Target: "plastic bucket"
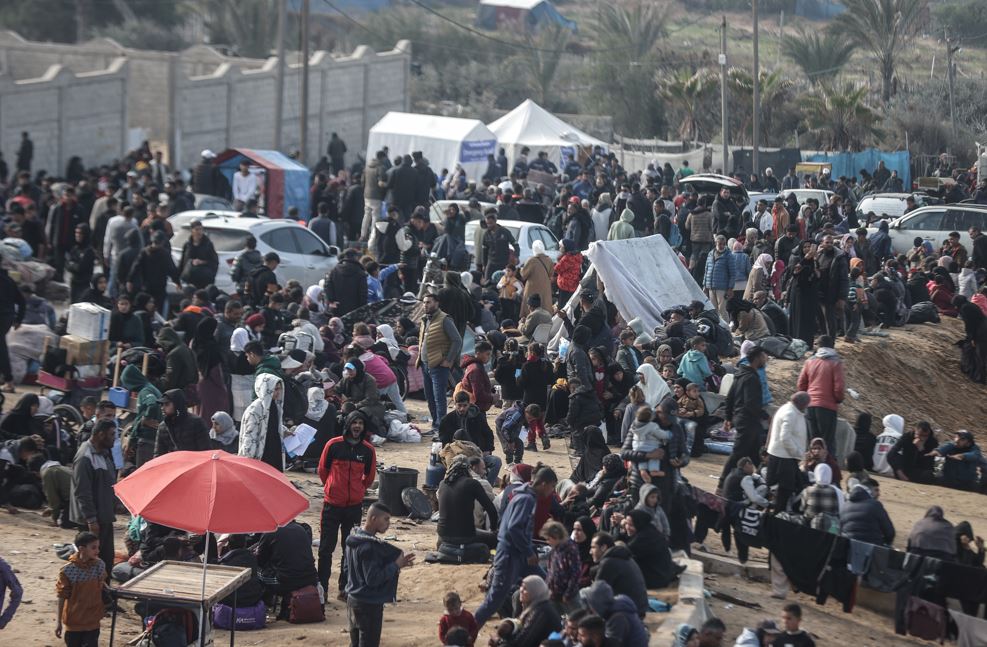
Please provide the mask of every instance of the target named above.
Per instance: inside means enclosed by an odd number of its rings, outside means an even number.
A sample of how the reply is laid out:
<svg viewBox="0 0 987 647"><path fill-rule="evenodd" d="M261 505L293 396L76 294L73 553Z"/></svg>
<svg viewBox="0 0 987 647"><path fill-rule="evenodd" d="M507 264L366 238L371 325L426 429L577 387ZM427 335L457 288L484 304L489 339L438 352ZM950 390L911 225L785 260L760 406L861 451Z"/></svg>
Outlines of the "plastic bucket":
<svg viewBox="0 0 987 647"><path fill-rule="evenodd" d="M399 467L390 467L378 473L379 486L378 491L378 501L388 507L394 516L406 516L409 512L402 500L401 493L407 487L417 487L419 471L415 469Z"/></svg>

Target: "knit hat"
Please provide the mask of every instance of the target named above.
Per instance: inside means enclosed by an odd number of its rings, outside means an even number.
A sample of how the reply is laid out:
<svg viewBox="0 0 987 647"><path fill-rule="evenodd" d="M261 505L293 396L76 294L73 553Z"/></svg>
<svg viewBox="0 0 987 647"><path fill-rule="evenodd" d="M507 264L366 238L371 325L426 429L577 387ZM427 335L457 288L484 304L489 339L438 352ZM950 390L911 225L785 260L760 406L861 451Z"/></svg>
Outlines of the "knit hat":
<svg viewBox="0 0 987 647"><path fill-rule="evenodd" d="M245 323L247 326L251 328L263 325L267 322L265 318L261 313L256 313L246 318Z"/></svg>

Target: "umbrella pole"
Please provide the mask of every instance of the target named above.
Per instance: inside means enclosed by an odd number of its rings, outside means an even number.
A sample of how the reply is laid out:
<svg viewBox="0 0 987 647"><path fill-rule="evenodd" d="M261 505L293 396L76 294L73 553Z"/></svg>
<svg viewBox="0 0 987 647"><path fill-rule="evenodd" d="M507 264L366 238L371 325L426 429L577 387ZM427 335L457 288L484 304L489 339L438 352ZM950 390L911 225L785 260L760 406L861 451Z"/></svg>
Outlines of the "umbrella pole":
<svg viewBox="0 0 987 647"><path fill-rule="evenodd" d="M209 531L207 530L205 536L205 544L200 603L200 609L201 613L200 622L200 630L199 643L200 647L204 647L204 631L207 618L207 614L205 601L206 579L207 569L209 554Z"/></svg>

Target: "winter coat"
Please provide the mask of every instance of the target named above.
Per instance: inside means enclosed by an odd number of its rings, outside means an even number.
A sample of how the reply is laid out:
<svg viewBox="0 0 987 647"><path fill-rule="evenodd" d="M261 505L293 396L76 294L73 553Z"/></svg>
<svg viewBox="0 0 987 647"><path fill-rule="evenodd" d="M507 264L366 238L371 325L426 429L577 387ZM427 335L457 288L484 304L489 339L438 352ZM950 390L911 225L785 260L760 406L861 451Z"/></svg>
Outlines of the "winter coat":
<svg viewBox="0 0 987 647"><path fill-rule="evenodd" d="M646 586L650 589L667 587L675 578L675 569L668 546L667 537L661 534L653 524L649 524L642 528L638 528L636 534L628 540L627 545L642 572Z"/></svg>
<svg viewBox="0 0 987 647"><path fill-rule="evenodd" d="M188 413L188 407L184 391L180 389L173 389L165 392L175 407L177 413L173 416L164 416L164 420L159 424L155 442L154 457L158 457L173 451L202 451L210 449L210 439L207 426L201 418Z"/></svg>
<svg viewBox="0 0 987 647"><path fill-rule="evenodd" d="M337 392L342 395L367 417L369 421L380 429L384 419L385 409L379 398L379 389L375 379L363 370L353 377L344 377L337 386Z"/></svg>
<svg viewBox="0 0 987 647"><path fill-rule="evenodd" d="M611 225L607 237L608 240L618 240L634 238L637 235L633 225L634 219L634 213L629 209L624 209L619 219Z"/></svg>
<svg viewBox="0 0 987 647"><path fill-rule="evenodd" d="M616 594L611 586L598 578L592 585L579 592L583 605L606 621L605 632L607 644L620 645L624 647L647 647L649 639L648 632L638 614L638 610L633 600L626 595Z"/></svg>
<svg viewBox="0 0 987 647"><path fill-rule="evenodd" d="M767 450L769 455L776 458L802 460L806 451L808 432L805 414L790 402L786 402L777 411L772 419Z"/></svg>
<svg viewBox="0 0 987 647"><path fill-rule="evenodd" d="M493 404L493 396L492 387L485 366L474 357L467 357L461 365L465 372L461 381L462 388L470 394L472 403L476 405L483 412L489 411Z"/></svg>
<svg viewBox="0 0 987 647"><path fill-rule="evenodd" d="M710 290L732 290L737 279L734 272L734 265L732 259L732 253L728 248L719 253L715 248L709 251L706 262L703 286Z"/></svg>
<svg viewBox="0 0 987 647"><path fill-rule="evenodd" d="M739 211L736 204L732 199L724 199L718 196L713 203L711 210L713 222L713 229L714 233L723 233L729 238L735 238L740 234L741 222Z"/></svg>
<svg viewBox="0 0 987 647"><path fill-rule="evenodd" d="M578 289L582 271L583 257L580 252L563 254L556 263L555 268L556 283L557 283L559 290L566 292L574 292Z"/></svg>
<svg viewBox="0 0 987 647"><path fill-rule="evenodd" d="M263 457L269 425L273 399L275 390L279 384L283 384L281 379L269 373L262 373L255 378L255 398L244 411L241 418L240 433L240 441L238 455L259 460ZM283 388L282 395L275 404L278 416L282 416L284 411ZM280 419L278 425L282 440L287 430Z"/></svg>
<svg viewBox="0 0 987 647"><path fill-rule="evenodd" d="M645 614L649 609L647 589L641 569L633 558L631 551L624 545L615 545L605 552L595 570L595 580L605 582L610 585L614 597L624 595L632 601L639 614Z"/></svg>
<svg viewBox="0 0 987 647"><path fill-rule="evenodd" d="M520 271L521 278L524 283L524 288L522 296L522 315L526 315L529 309L527 305L529 296L537 293L541 298L542 307L548 308L552 302L552 279L554 272L553 262L547 255L537 254L529 258L522 267Z"/></svg>
<svg viewBox="0 0 987 647"><path fill-rule="evenodd" d="M456 410L452 410L443 417L439 424L438 440L444 446L456 440L461 440L473 443L483 452L494 452L493 434L486 420L485 414L474 405L469 405L465 422Z"/></svg>
<svg viewBox="0 0 987 647"><path fill-rule="evenodd" d="M72 480L70 510L70 517L73 522L85 526L91 519L101 524L109 524L115 520L115 505L116 499L113 489L116 479L116 471L110 451L98 452L89 441L84 441L79 447L72 465Z"/></svg>
<svg viewBox="0 0 987 647"><path fill-rule="evenodd" d="M872 497L869 491L863 486L856 486L850 494L849 498L840 511L841 533L848 538L867 543L878 545L890 545L893 541L895 534L895 529L883 505Z"/></svg>
<svg viewBox="0 0 987 647"><path fill-rule="evenodd" d="M345 591L348 598L365 605L381 605L395 601L400 570L396 562L403 551L358 527L346 539L345 559L348 577Z"/></svg>
<svg viewBox="0 0 987 647"><path fill-rule="evenodd" d="M693 349L686 352L680 360L678 372L682 377L699 386L701 391L706 390L705 385L705 379L712 375L708 360L705 354L697 350Z"/></svg>
<svg viewBox="0 0 987 647"><path fill-rule="evenodd" d="M318 466L318 474L323 486L325 503L337 507L349 507L361 505L367 489L372 485L376 477L376 454L374 448L366 439L366 434L357 442L353 442L348 431L351 424L358 417L367 418L359 411L351 413L347 418L342 434L330 440L323 449Z"/></svg>
<svg viewBox="0 0 987 647"><path fill-rule="evenodd" d="M191 284L200 290L214 283L219 263L218 256L212 243L207 235L203 235L202 240L196 245L190 237L183 246L179 266L181 273L182 280ZM192 265L191 261L195 259L204 260L204 264Z"/></svg>
<svg viewBox="0 0 987 647"><path fill-rule="evenodd" d="M166 354L166 370L161 382L161 392L175 389L183 390L186 386L198 383L198 374L194 355L190 348L180 340L174 329L166 327L161 329L158 334L157 343Z"/></svg>
<svg viewBox="0 0 987 647"><path fill-rule="evenodd" d="M324 286L324 297L326 302L338 302L335 315L343 316L362 306L367 304L368 293L366 288L367 282L367 273L357 260L344 259L330 272L326 278Z"/></svg>
<svg viewBox="0 0 987 647"><path fill-rule="evenodd" d="M845 397L845 381L844 368L841 360L833 349L825 348L820 348L813 357L806 361L800 373L797 384L797 390L809 392L810 400L809 406L825 408L836 411Z"/></svg>
<svg viewBox="0 0 987 647"><path fill-rule="evenodd" d="M235 258L234 263L230 271L231 277L234 283L238 286L247 282L256 269L260 268L263 264L263 258L259 251L255 249L248 249L243 251Z"/></svg>
<svg viewBox="0 0 987 647"><path fill-rule="evenodd" d="M131 282L150 294L163 294L166 290L169 278L173 283L179 283L180 277L169 250L165 246L152 245L142 249L139 253L128 276ZM160 307L164 304L156 304Z"/></svg>

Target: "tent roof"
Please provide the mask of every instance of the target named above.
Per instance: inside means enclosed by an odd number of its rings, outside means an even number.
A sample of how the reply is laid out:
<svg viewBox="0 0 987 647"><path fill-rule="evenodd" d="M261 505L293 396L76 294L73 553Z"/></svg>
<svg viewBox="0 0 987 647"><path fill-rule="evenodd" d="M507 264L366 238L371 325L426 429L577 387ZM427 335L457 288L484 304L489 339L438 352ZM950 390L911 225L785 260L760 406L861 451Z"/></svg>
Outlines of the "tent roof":
<svg viewBox="0 0 987 647"><path fill-rule="evenodd" d="M497 138L482 121L474 119L467 119L424 114L398 112L390 111L371 128L370 132L407 134L428 138L461 141L475 135L477 139L491 140Z"/></svg>
<svg viewBox="0 0 987 647"><path fill-rule="evenodd" d="M224 151L217 156L215 164L220 165L229 160L239 156L245 156L267 170L277 170L310 172L307 167L278 151L270 150L259 150L244 148L231 148Z"/></svg>
<svg viewBox="0 0 987 647"><path fill-rule="evenodd" d="M489 125L490 130L496 135L501 144L516 143L533 147L540 146L608 146L605 143L587 134L575 127L563 121L528 98L513 110Z"/></svg>
<svg viewBox="0 0 987 647"><path fill-rule="evenodd" d="M481 0L480 4L484 5L506 7L515 8L525 10L530 10L547 0Z"/></svg>

